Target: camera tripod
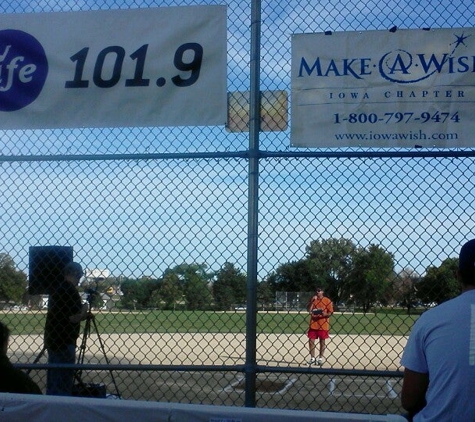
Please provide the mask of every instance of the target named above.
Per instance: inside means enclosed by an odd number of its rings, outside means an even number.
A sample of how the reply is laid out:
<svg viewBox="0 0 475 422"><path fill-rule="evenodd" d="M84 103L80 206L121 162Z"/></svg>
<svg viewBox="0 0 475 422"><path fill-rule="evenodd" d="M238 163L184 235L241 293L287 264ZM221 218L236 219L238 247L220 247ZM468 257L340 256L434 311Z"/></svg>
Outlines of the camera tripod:
<svg viewBox="0 0 475 422"><path fill-rule="evenodd" d="M77 364L83 365L84 361L87 344L87 340L90 336L91 332L93 326L98 338L100 347L108 366L110 363L106 353L105 348L103 343L96 323L95 318L90 309L91 307L91 301L88 297L88 309L87 316L84 328L83 335L78 355ZM74 375L75 380L76 380L82 389L86 390L87 388L86 384L81 380L82 369L78 369ZM34 365L38 363L46 351L46 347L44 346L33 362ZM112 370L109 370L116 392L118 398L121 398ZM32 371L32 367L25 372L28 374Z"/></svg>
<svg viewBox="0 0 475 422"><path fill-rule="evenodd" d="M90 301L88 300L89 308L84 328L83 335L79 351L77 362L78 365L83 365L85 356L85 353L87 345L87 341L91 334L92 328L94 328L96 334L98 339L100 348L108 366L110 363L96 323L95 318L90 309ZM82 388L86 388L86 384L81 380L82 369L78 369L75 373L74 377L78 383ZM116 391L117 397L121 398L115 378L111 369L110 368L109 372Z"/></svg>

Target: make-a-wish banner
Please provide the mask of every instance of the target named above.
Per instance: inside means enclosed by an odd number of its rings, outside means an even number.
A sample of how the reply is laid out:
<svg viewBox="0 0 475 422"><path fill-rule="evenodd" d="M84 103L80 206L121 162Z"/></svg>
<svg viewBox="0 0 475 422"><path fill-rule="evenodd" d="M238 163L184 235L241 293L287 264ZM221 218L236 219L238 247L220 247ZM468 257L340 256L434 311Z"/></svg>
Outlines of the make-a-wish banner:
<svg viewBox="0 0 475 422"><path fill-rule="evenodd" d="M324 34L299 34L292 37L291 145L297 147L377 147L412 148L416 146L427 147L475 147L475 121L473 114L475 103L475 28L453 28L449 29L341 32Z"/></svg>

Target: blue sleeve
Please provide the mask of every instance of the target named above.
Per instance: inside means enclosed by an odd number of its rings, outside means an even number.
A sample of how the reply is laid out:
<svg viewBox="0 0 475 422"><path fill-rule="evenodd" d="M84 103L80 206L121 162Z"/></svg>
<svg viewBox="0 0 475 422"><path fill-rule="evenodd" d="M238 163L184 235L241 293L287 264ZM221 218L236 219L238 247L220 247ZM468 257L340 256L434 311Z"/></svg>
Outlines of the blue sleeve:
<svg viewBox="0 0 475 422"><path fill-rule="evenodd" d="M421 373L429 373L428 369L426 357L424 350L425 337L423 320L422 322L420 317L414 325L409 337L401 359L401 365L410 370Z"/></svg>

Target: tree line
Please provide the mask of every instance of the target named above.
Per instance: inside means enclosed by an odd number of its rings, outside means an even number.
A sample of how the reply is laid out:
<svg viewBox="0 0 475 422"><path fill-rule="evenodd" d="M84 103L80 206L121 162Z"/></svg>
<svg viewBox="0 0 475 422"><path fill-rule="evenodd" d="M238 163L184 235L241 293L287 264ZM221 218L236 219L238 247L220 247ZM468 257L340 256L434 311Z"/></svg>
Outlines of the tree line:
<svg viewBox="0 0 475 422"><path fill-rule="evenodd" d="M276 292L313 292L317 286L323 287L336 306L349 305L356 306L366 313L376 306L402 306L409 312L417 306L434 306L459 294L460 288L455 273L459 258L446 258L439 267L429 266L422 277L408 267L395 274L394 256L379 245L370 244L367 248L356 245L353 241L344 238L312 240L306 247L304 255L301 259L281 264L257 284L258 309L273 309ZM232 263L227 262L217 271L210 271L205 263L184 263L168 269L158 278L149 277L135 278L112 277L96 282L93 301L97 305L101 304L100 294L106 292L122 294L116 305L125 309L159 309L216 310L227 311L246 303L247 279L245 272ZM0 253L0 301L18 304L31 301L27 294L27 278L24 273L16 269L13 260L8 254Z"/></svg>

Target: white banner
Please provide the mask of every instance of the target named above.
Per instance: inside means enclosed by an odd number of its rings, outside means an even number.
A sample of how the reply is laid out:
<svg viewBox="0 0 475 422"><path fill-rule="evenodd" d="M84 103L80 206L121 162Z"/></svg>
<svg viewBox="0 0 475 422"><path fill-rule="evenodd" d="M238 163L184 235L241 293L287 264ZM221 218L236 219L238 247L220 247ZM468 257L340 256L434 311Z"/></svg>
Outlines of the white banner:
<svg viewBox="0 0 475 422"><path fill-rule="evenodd" d="M226 6L190 6L139 9L60 13L0 14L0 129L87 127L220 125L226 124Z"/></svg>
<svg viewBox="0 0 475 422"><path fill-rule="evenodd" d="M475 28L456 28L452 29L343 32L328 34L300 34L292 36L292 70L291 145L297 147L448 147L474 147L475 120L473 114L475 103Z"/></svg>

